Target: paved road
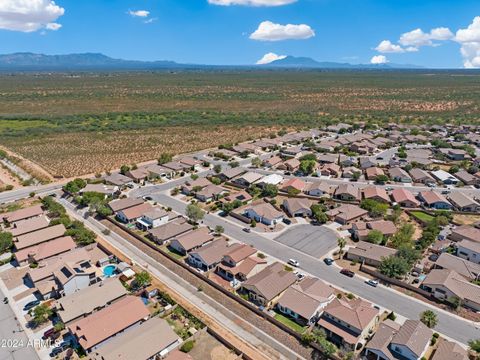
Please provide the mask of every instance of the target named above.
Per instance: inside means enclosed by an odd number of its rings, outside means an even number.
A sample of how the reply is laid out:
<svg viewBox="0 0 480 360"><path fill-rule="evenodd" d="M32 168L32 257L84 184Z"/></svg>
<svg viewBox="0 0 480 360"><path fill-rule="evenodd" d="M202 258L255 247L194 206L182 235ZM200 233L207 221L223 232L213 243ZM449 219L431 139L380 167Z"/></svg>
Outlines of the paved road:
<svg viewBox="0 0 480 360"><path fill-rule="evenodd" d="M4 304L2 300L0 303L0 360L29 360L38 359L38 356L35 350L32 346L28 346L28 339L16 318L12 310L8 304ZM0 289L0 300L5 297L4 293Z"/></svg>
<svg viewBox="0 0 480 360"><path fill-rule="evenodd" d="M309 224L296 225L287 230L273 240L298 250L305 254L308 254L314 257L319 258L326 254L337 246L337 233L333 230L325 226L313 226Z"/></svg>
<svg viewBox="0 0 480 360"><path fill-rule="evenodd" d="M206 214L203 223L213 228L218 224L224 227L226 235L253 246L265 253L285 262L292 258L299 261L303 270L340 288L358 295L374 303L387 308L405 317L412 319L418 319L420 313L427 309L433 309L438 315L439 323L435 330L442 333L451 338L466 344L469 340L480 338L480 329L475 327L473 323L447 313L440 310L423 302L381 286L373 288L357 277L352 279L340 274L338 268L334 266L328 266L318 259L302 252L255 233L245 233L240 226L223 220L216 215ZM181 213L185 213L186 204L165 194L152 194L154 200Z"/></svg>
<svg viewBox="0 0 480 360"><path fill-rule="evenodd" d="M16 201L20 199L29 197L30 193L34 192L38 195L44 194L58 190L62 188L63 184L57 183L53 183L55 184L51 184L36 186L32 186L26 187L16 190L0 193L0 203L2 204L11 202Z"/></svg>

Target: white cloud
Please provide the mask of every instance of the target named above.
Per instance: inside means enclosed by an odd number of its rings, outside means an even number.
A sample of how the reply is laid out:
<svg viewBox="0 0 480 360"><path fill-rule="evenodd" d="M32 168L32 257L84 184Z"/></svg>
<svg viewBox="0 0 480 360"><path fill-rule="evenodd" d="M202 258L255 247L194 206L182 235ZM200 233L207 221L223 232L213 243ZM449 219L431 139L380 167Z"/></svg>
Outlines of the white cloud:
<svg viewBox="0 0 480 360"><path fill-rule="evenodd" d="M375 56L373 56L370 61L371 64L385 64L389 62L385 55L377 55Z"/></svg>
<svg viewBox="0 0 480 360"><path fill-rule="evenodd" d="M55 2L51 0L0 0L0 29L25 32L33 32L40 29L57 30L62 26L54 22L65 13L65 9L55 4Z"/></svg>
<svg viewBox="0 0 480 360"><path fill-rule="evenodd" d="M293 3L294 3L298 0L208 0L208 3L215 5L226 6L238 5L247 6L252 6L261 7L259 6L270 7L287 5Z"/></svg>
<svg viewBox="0 0 480 360"><path fill-rule="evenodd" d="M454 35L449 28L444 27L440 27L438 28L432 29L430 33L430 36L432 40L443 40L441 41L447 40L451 40L454 36Z"/></svg>
<svg viewBox="0 0 480 360"><path fill-rule="evenodd" d="M452 39L454 35L449 29L444 27L434 28L428 33L423 32L423 30L419 28L403 34L400 36L399 43L404 46L408 46L412 47L417 48L424 46L435 46L439 45L435 43L431 40L436 40L443 41Z"/></svg>
<svg viewBox="0 0 480 360"><path fill-rule="evenodd" d="M136 10L134 11L130 10L129 9L128 14L134 17L148 17L150 13L149 11L145 10Z"/></svg>
<svg viewBox="0 0 480 360"><path fill-rule="evenodd" d="M270 52L270 53L265 54L261 59L256 62L257 66L258 65L268 64L274 61L280 60L286 58L286 55L278 55L274 53Z"/></svg>
<svg viewBox="0 0 480 360"><path fill-rule="evenodd" d="M309 25L303 24L295 25L291 24L283 25L274 23L270 21L263 21L259 26L257 30L250 35L250 39L256 40L267 41L276 41L292 39L307 39L315 36L315 32L313 30Z"/></svg>
<svg viewBox="0 0 480 360"><path fill-rule="evenodd" d="M380 42L380 44L374 49L378 51L378 52L385 53L402 53L406 50L399 45L394 44L390 41L388 40L384 40Z"/></svg>
<svg viewBox="0 0 480 360"><path fill-rule="evenodd" d="M465 29L459 29L456 33L454 40L461 45L461 54L463 58L465 68L480 68L480 16L476 16L473 20L471 24Z"/></svg>
<svg viewBox="0 0 480 360"><path fill-rule="evenodd" d="M144 21L145 24L150 24L158 20L158 18L150 18Z"/></svg>

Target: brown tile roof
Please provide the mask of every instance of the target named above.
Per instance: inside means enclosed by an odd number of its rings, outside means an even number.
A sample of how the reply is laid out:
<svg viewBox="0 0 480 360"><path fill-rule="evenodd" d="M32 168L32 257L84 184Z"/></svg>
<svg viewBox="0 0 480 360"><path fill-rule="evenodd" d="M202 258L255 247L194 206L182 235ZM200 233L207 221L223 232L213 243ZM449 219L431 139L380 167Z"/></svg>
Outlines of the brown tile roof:
<svg viewBox="0 0 480 360"><path fill-rule="evenodd" d="M253 246L245 244L241 244L235 243L237 244L232 244L228 249L228 250L225 254L225 256L227 256L231 258L235 263L237 263L243 260L256 253L257 251Z"/></svg>
<svg viewBox="0 0 480 360"><path fill-rule="evenodd" d="M153 206L149 203L147 202L122 210L122 212L127 219L130 220L136 219L140 217L144 214L153 210Z"/></svg>
<svg viewBox="0 0 480 360"><path fill-rule="evenodd" d="M43 212L41 205L35 205L30 207L21 209L11 212L5 213L0 215L3 219L11 223L21 220L41 215Z"/></svg>
<svg viewBox="0 0 480 360"><path fill-rule="evenodd" d="M289 210L292 214L300 210L305 209L309 210L312 204L312 201L308 199L304 198L288 198L284 200L283 204L284 208Z"/></svg>
<svg viewBox="0 0 480 360"><path fill-rule="evenodd" d="M373 221L368 223L367 226L372 230L376 230L381 231L383 235L387 235L387 236L395 234L397 232L397 228L393 222L391 221L381 220L377 220L379 221Z"/></svg>
<svg viewBox="0 0 480 360"><path fill-rule="evenodd" d="M202 227L190 232L176 237L176 241L187 251L188 251L204 244L205 244L214 239L214 235L210 234L209 229L205 227Z"/></svg>
<svg viewBox="0 0 480 360"><path fill-rule="evenodd" d="M142 324L125 333L120 334L106 344L93 351L91 356L92 360L119 360L142 359L151 359L158 353L166 349L170 346L178 341L179 337L165 320L158 317L153 317Z"/></svg>
<svg viewBox="0 0 480 360"><path fill-rule="evenodd" d="M170 355L168 355L165 359L166 360L193 360L193 358L187 353L181 352L181 351L177 349L168 354Z"/></svg>
<svg viewBox="0 0 480 360"><path fill-rule="evenodd" d="M341 220L347 222L360 217L367 215L369 212L363 209L358 206L350 204L345 204L338 207L328 211L325 213L329 216L332 216Z"/></svg>
<svg viewBox="0 0 480 360"><path fill-rule="evenodd" d="M192 251L190 254L196 254L209 266L220 262L228 248L228 242L224 239L219 239L212 242L202 247L197 250Z"/></svg>
<svg viewBox="0 0 480 360"><path fill-rule="evenodd" d="M348 253L372 260L381 261L382 259L396 254L397 250L383 246L363 241L359 241L356 246L348 249Z"/></svg>
<svg viewBox="0 0 480 360"><path fill-rule="evenodd" d="M477 278L480 274L480 265L459 257L453 255L445 252L440 255L434 265L446 269L453 270L464 277L468 279L473 280Z"/></svg>
<svg viewBox="0 0 480 360"><path fill-rule="evenodd" d="M429 205L431 205L437 202L442 202L449 203L446 198L442 195L434 191L424 191L419 194L424 201Z"/></svg>
<svg viewBox="0 0 480 360"><path fill-rule="evenodd" d="M294 188L300 191L302 191L305 189L306 185L306 184L303 180L296 178L291 178L282 185L282 189L284 190L288 190L289 186L290 187Z"/></svg>
<svg viewBox="0 0 480 360"><path fill-rule="evenodd" d="M291 272L284 270L284 265L280 263L275 262L253 276L243 283L243 286L254 286L258 291L268 302L285 290L297 280L295 275Z"/></svg>
<svg viewBox="0 0 480 360"><path fill-rule="evenodd" d="M457 343L455 342L447 341L446 339L440 338L439 341L438 346L431 359L432 360L467 360L469 359L467 350L466 350Z"/></svg>
<svg viewBox="0 0 480 360"><path fill-rule="evenodd" d="M360 191L357 187L350 184L340 184L335 191L335 196L338 196L344 194L349 195L353 197L358 200L360 199Z"/></svg>
<svg viewBox="0 0 480 360"><path fill-rule="evenodd" d="M110 202L108 204L114 213L115 212L139 205L143 203L143 200L139 198L123 198L125 199L114 200Z"/></svg>
<svg viewBox="0 0 480 360"><path fill-rule="evenodd" d="M148 231L151 235L160 241L165 241L174 237L185 233L193 229L193 226L188 223L185 218L180 218L169 222L168 223L152 229Z"/></svg>
<svg viewBox="0 0 480 360"><path fill-rule="evenodd" d="M284 214L269 203L263 202L265 201L260 201L260 202L253 204L249 205L245 210L252 209L258 215L265 218L270 219L274 219L285 216L284 215Z"/></svg>
<svg viewBox="0 0 480 360"><path fill-rule="evenodd" d="M77 321L67 327L77 337L80 344L85 350L87 350L116 334L122 331L128 327L148 317L150 314L147 308L139 297L133 296L127 296L122 299L107 307L87 317Z"/></svg>
<svg viewBox="0 0 480 360"><path fill-rule="evenodd" d="M6 230L11 232L14 237L18 236L38 230L48 227L49 223L49 219L45 216L38 216L36 217L16 222L14 226L6 229Z"/></svg>
<svg viewBox="0 0 480 360"><path fill-rule="evenodd" d="M371 349L375 350L380 351L390 360L395 360L394 355L390 351L389 346L391 341L395 334L400 328L400 324L399 324L388 319L381 323L380 323L379 327L373 337L366 346L366 349Z"/></svg>
<svg viewBox="0 0 480 360"><path fill-rule="evenodd" d="M355 299L350 301L335 299L325 308L325 312L338 319L362 331L378 314L378 309L373 308L372 304L361 299Z"/></svg>
<svg viewBox="0 0 480 360"><path fill-rule="evenodd" d="M412 202L418 206L421 204L419 202L410 191L403 189L394 189L391 193L394 202L401 203L407 201Z"/></svg>
<svg viewBox="0 0 480 360"><path fill-rule="evenodd" d="M62 253L66 252L75 248L76 244L70 236L65 236L67 237L62 237L46 242L20 250L14 254L18 262L21 262L26 260L30 257L36 261L39 261Z"/></svg>
<svg viewBox="0 0 480 360"><path fill-rule="evenodd" d="M432 330L431 330L419 320L406 320L399 330L395 335L392 340L391 344L397 344L405 346L413 352L418 358L421 357L425 349L428 345L433 334Z"/></svg>
<svg viewBox="0 0 480 360"><path fill-rule="evenodd" d="M434 269L426 277L422 284L431 287L435 287L436 284L444 287L451 291L456 296L461 299L465 299L473 303L480 304L480 286L474 284L467 281L460 275L453 270L443 269Z"/></svg>
<svg viewBox="0 0 480 360"><path fill-rule="evenodd" d="M465 239L473 241L480 242L480 229L467 225L462 225L464 226L459 226L452 230L452 235L453 235L458 238Z"/></svg>
<svg viewBox="0 0 480 360"><path fill-rule="evenodd" d="M19 236L16 239L15 246L17 250L20 250L32 246L63 236L66 231L66 229L62 223L57 225L51 226L43 229Z"/></svg>
<svg viewBox="0 0 480 360"><path fill-rule="evenodd" d="M365 199L376 198L382 199L383 200L388 203L390 202L390 199L385 189L380 187L371 186L363 189L363 194Z"/></svg>

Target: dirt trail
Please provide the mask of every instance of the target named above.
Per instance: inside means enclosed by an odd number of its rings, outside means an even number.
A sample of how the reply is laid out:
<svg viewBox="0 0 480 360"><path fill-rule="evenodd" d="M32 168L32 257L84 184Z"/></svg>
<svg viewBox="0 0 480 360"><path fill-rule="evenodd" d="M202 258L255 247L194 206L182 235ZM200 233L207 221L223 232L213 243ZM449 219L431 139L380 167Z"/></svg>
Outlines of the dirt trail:
<svg viewBox="0 0 480 360"><path fill-rule="evenodd" d="M18 166L20 167L32 176L42 181L53 181L54 177L43 168L39 165L31 160L27 159L20 155L1 145L0 144L0 149L6 152L10 157L14 157L20 160Z"/></svg>

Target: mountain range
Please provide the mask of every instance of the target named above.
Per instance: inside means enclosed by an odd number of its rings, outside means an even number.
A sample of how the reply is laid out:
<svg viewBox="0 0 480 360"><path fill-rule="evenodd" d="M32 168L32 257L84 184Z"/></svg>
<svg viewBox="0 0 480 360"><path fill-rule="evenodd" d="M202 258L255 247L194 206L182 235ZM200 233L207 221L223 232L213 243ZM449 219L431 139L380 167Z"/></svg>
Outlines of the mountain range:
<svg viewBox="0 0 480 360"><path fill-rule="evenodd" d="M242 68L257 69L261 68L268 69L382 69L415 69L420 67L412 65L386 64L355 64L331 62L320 62L307 57L298 57L290 56L262 65L233 65L227 66L195 64L182 64L171 61L143 61L116 59L99 53L89 53L58 55L49 55L30 53L15 53L11 54L0 55L0 70L7 71L37 71L100 70L141 70L196 69L223 69Z"/></svg>

